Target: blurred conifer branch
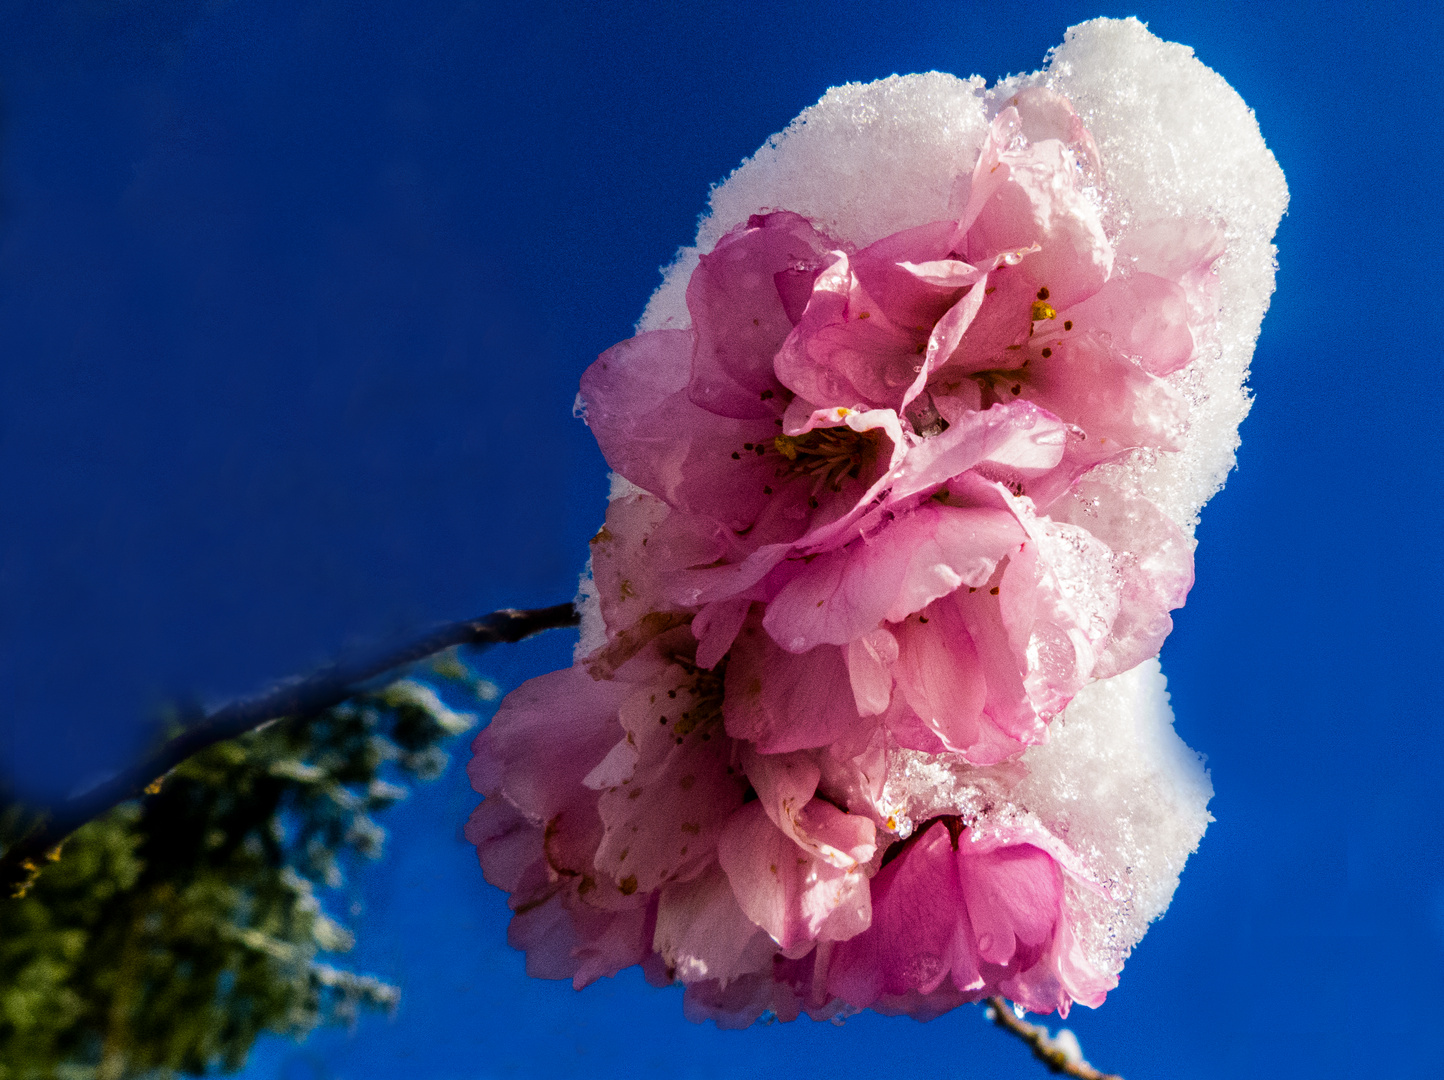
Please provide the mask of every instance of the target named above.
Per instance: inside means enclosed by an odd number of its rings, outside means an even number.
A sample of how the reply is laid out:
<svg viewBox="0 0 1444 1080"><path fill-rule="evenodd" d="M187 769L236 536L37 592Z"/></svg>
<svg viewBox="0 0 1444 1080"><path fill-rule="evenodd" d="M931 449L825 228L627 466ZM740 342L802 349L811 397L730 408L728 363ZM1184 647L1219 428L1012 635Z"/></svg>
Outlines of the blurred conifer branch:
<svg viewBox="0 0 1444 1080"><path fill-rule="evenodd" d="M62 841L79 827L124 802L154 792L167 773L199 751L282 718L310 717L351 697L377 677L458 645L486 646L498 643L513 643L545 630L576 625L580 617L570 603L530 610L504 609L480 618L449 624L390 650L349 663L333 665L310 676L288 680L262 696L237 701L191 719L183 719L181 731L140 762L96 786L15 823L19 830L0 858L0 898L22 894Z"/></svg>
<svg viewBox="0 0 1444 1080"><path fill-rule="evenodd" d="M183 731L134 769L104 785L109 804L92 791L81 798L96 811L61 834L77 799L46 815L0 797L0 846L9 865L22 870L0 901L0 1080L135 1080L239 1068L261 1032L300 1036L322 1022L352 1022L361 1008L394 1007L397 988L323 961L353 944L350 931L322 910L317 889L339 887L347 858L379 856L386 833L371 815L407 796L404 782L438 777L449 762L442 743L475 725L477 717L442 700L489 702L497 689L472 671L452 646L516 640L577 619L570 604L534 612L506 612L450 626L369 661L333 668L215 712ZM424 677L402 677L377 688L375 676L431 656ZM12 859L17 850L40 851L40 858ZM33 838L69 835L62 845Z"/></svg>

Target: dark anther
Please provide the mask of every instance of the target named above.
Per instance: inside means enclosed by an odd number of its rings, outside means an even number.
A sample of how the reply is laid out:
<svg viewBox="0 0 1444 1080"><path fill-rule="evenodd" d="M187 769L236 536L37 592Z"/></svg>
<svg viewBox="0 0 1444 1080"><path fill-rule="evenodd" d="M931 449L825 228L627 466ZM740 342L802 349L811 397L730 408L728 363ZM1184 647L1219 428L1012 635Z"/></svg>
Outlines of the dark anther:
<svg viewBox="0 0 1444 1080"><path fill-rule="evenodd" d="M740 456L741 456L739 452L732 452L731 457L735 460L740 460Z"/></svg>
<svg viewBox="0 0 1444 1080"><path fill-rule="evenodd" d="M1073 324L1071 320L1067 320L1069 321L1065 321L1064 326L1065 331L1069 331L1073 328Z"/></svg>
<svg viewBox="0 0 1444 1080"><path fill-rule="evenodd" d="M1042 357L1047 358L1051 356L1052 352L1051 348L1044 347L1041 352Z"/></svg>
<svg viewBox="0 0 1444 1080"><path fill-rule="evenodd" d="M761 392L760 397L761 400L768 400L774 397L774 391L770 389Z"/></svg>
<svg viewBox="0 0 1444 1080"><path fill-rule="evenodd" d="M1045 287L1043 287L1038 290L1037 299L1041 301L1045 301L1049 299L1049 290Z"/></svg>
<svg viewBox="0 0 1444 1080"><path fill-rule="evenodd" d="M991 595L995 596L999 594L999 587L995 586L989 590Z"/></svg>
<svg viewBox="0 0 1444 1080"><path fill-rule="evenodd" d="M764 486L763 491L765 495L770 495L773 493L773 489L769 486Z"/></svg>

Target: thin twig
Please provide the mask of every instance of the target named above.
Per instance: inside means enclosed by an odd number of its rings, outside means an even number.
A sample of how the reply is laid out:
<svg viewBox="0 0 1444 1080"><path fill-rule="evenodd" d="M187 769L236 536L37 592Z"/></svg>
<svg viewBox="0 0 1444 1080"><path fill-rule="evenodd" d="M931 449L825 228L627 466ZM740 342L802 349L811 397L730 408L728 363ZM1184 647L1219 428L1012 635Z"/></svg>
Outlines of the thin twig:
<svg viewBox="0 0 1444 1080"><path fill-rule="evenodd" d="M1100 1071L1079 1057L1075 1059L1045 1027L1020 1020L1002 997L992 997L987 1000L987 1014L994 1024L1028 1044L1034 1056L1054 1073L1085 1080L1123 1080L1119 1076Z"/></svg>
<svg viewBox="0 0 1444 1080"><path fill-rule="evenodd" d="M485 647L497 643L514 643L545 630L577 625L580 617L571 603L529 610L504 609L482 617L442 626L415 640L356 661L332 665L308 677L291 678L262 696L232 702L204 715L139 762L94 787L56 803L38 815L30 831L0 856L0 900L23 891L49 858L53 859L62 841L78 828L120 804L152 790L171 769L205 748L256 729L280 718L312 716L345 701L379 676L460 644Z"/></svg>

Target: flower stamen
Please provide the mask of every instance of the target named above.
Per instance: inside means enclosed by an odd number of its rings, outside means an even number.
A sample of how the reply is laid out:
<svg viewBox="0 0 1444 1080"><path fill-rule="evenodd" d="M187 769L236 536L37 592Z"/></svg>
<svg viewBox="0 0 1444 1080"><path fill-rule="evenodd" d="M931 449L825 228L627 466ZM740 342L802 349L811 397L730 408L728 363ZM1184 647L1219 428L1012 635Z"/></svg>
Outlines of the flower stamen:
<svg viewBox="0 0 1444 1080"><path fill-rule="evenodd" d="M845 426L811 430L799 436L780 435L775 437L771 447L784 461L777 473L779 479L790 474L814 478L813 492L824 488L840 493L844 479L857 479L865 463L876 451L879 435L874 431L857 431Z"/></svg>
<svg viewBox="0 0 1444 1080"><path fill-rule="evenodd" d="M672 733L677 743L683 742L685 736L697 732L703 741L708 741L723 721L722 709L727 661L726 656L711 670L701 668L692 661L682 656L673 656L672 661L691 676L690 691L693 703L672 723ZM664 715L660 720L664 725L669 721Z"/></svg>

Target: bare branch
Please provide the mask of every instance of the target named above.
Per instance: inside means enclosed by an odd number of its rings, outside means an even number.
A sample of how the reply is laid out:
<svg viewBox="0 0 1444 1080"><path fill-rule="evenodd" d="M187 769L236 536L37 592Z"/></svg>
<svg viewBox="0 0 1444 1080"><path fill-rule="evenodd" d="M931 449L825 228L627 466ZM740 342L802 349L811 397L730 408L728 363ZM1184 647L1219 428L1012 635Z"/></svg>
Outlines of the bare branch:
<svg viewBox="0 0 1444 1080"><path fill-rule="evenodd" d="M987 1000L987 1016L994 1024L1028 1044L1034 1056L1052 1072L1082 1080L1123 1080L1119 1076L1102 1072L1091 1065L1076 1053L1076 1045L1067 1048L1042 1025L1031 1024L1019 1019L1010 1006L1002 997L992 997Z"/></svg>
<svg viewBox="0 0 1444 1080"><path fill-rule="evenodd" d="M84 824L120 804L152 790L171 769L203 749L283 718L315 715L355 695L375 678L459 644L485 647L497 643L514 643L542 631L578 625L580 615L570 603L532 610L504 609L482 617L442 626L413 641L352 662L334 664L310 676L289 679L261 696L235 701L204 715L141 761L96 786L53 805L39 815L31 829L0 856L0 898L23 892L65 838Z"/></svg>

